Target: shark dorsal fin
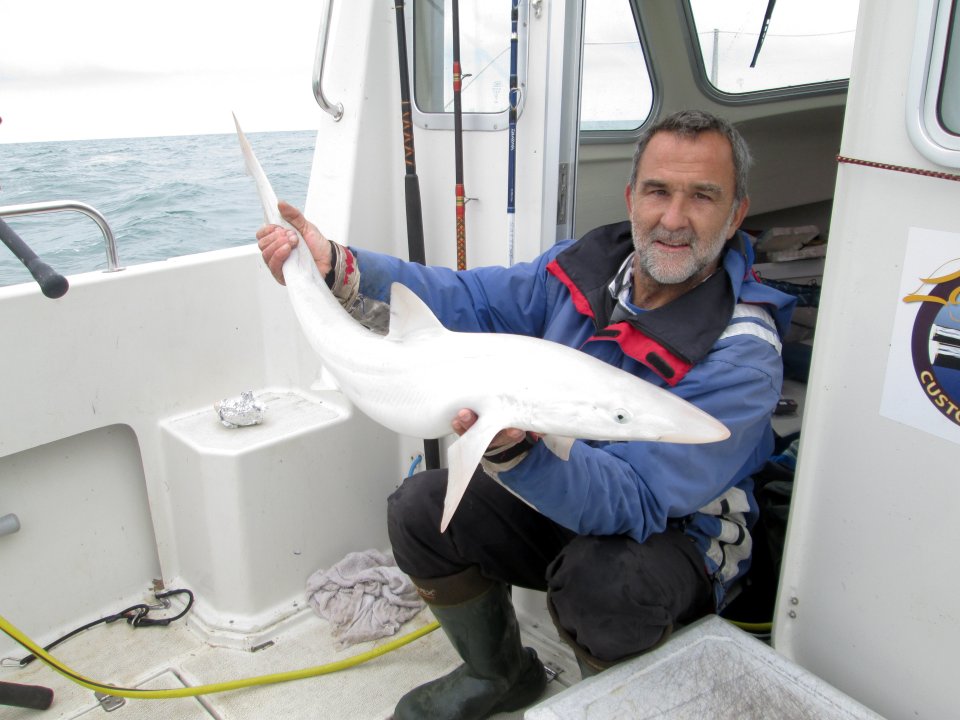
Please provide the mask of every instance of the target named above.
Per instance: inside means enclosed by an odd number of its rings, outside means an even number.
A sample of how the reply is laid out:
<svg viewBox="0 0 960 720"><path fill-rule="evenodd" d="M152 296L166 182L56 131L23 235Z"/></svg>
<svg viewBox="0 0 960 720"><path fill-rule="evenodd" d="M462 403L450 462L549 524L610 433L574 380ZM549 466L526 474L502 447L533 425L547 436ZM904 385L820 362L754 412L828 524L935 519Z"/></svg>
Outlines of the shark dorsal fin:
<svg viewBox="0 0 960 720"><path fill-rule="evenodd" d="M387 338L393 340L401 340L415 333L443 331L443 326L430 309L415 293L405 286L399 283L392 283L391 288L390 311L390 326Z"/></svg>

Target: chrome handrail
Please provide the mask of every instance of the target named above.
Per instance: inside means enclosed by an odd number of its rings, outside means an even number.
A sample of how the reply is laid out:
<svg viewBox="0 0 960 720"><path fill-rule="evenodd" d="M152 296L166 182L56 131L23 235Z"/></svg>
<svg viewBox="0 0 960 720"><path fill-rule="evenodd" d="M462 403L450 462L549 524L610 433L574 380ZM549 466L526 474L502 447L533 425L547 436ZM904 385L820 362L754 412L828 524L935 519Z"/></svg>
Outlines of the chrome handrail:
<svg viewBox="0 0 960 720"><path fill-rule="evenodd" d="M53 201L0 206L0 217L29 215L72 210L86 215L95 221L100 228L106 241L107 267L106 272L113 272L122 269L119 264L115 239L112 231L104 216L96 209L85 203L73 200L63 200L61 201Z"/></svg>
<svg viewBox="0 0 960 720"><path fill-rule="evenodd" d="M327 0L327 5L325 17L319 30L313 74L313 91L315 99L321 108L333 117L334 121L338 121L342 118L344 109L341 103L334 105L326 98L323 92L322 83L326 49L329 33L330 22L332 14L333 0Z"/></svg>

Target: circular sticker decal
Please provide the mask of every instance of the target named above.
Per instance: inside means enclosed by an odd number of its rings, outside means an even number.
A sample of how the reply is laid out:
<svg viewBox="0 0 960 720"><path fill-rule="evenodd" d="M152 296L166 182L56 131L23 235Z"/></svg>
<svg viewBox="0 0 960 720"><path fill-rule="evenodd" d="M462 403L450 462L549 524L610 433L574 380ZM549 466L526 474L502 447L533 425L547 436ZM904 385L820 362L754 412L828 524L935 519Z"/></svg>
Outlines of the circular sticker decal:
<svg viewBox="0 0 960 720"><path fill-rule="evenodd" d="M960 272L949 275L923 280L933 286L925 296L913 296L909 299L922 301L915 320L911 340L911 352L914 368L918 379L928 399L938 411L954 423L960 425L960 305L957 300L960 295Z"/></svg>

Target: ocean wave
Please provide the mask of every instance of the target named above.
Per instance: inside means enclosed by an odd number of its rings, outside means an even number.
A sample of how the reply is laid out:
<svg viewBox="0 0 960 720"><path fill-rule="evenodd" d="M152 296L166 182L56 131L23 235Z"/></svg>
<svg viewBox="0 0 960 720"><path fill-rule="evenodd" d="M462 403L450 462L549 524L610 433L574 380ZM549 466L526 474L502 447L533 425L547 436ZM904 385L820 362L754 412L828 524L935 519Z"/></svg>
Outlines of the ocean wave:
<svg viewBox="0 0 960 720"><path fill-rule="evenodd" d="M120 263L125 266L255 242L255 231L262 223L262 213L234 135L193 136L0 145L0 205L69 199L88 203L104 214L116 238ZM51 266L65 275L106 269L104 238L95 223L76 212L5 218L8 224ZM315 138L314 132L251 133L279 196L299 201L306 194ZM27 271L12 254L0 246L0 286L32 281Z"/></svg>

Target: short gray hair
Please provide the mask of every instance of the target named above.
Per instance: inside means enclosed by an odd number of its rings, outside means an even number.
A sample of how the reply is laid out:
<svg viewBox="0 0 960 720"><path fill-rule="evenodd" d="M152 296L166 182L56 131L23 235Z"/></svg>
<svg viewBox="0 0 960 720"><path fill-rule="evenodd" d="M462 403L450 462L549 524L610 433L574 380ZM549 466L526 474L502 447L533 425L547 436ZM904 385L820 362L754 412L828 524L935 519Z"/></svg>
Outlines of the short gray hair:
<svg viewBox="0 0 960 720"><path fill-rule="evenodd" d="M739 131L728 122L707 112L698 110L682 110L661 119L643 131L637 143L634 154L630 183L631 190L635 188L640 161L652 137L661 132L668 132L686 138L694 138L705 132L717 132L724 136L730 144L733 157L735 182L734 195L734 204L738 203L748 197L748 176L752 158L749 148Z"/></svg>

